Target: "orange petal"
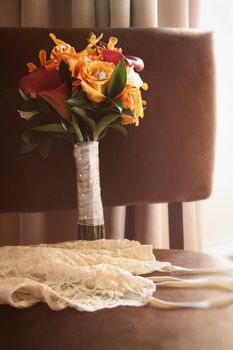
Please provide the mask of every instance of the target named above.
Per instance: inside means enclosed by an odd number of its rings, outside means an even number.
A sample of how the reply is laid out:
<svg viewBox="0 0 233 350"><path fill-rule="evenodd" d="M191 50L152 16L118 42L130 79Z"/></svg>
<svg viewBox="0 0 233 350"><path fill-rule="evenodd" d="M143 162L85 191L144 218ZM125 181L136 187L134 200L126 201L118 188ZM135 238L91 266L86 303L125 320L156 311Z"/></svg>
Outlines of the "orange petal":
<svg viewBox="0 0 233 350"><path fill-rule="evenodd" d="M56 60L58 59L52 59L48 61L47 61L45 66L44 67L46 71L57 70L58 66L59 67L61 60L62 59Z"/></svg>
<svg viewBox="0 0 233 350"><path fill-rule="evenodd" d="M39 54L39 58L41 66L44 66L46 63L46 51L42 49L43 50L40 50Z"/></svg>
<svg viewBox="0 0 233 350"><path fill-rule="evenodd" d="M30 62L26 64L28 68L28 72L31 73L32 72L37 68L35 64L31 62Z"/></svg>
<svg viewBox="0 0 233 350"><path fill-rule="evenodd" d="M147 91L148 89L148 84L144 82L141 87L143 90Z"/></svg>
<svg viewBox="0 0 233 350"><path fill-rule="evenodd" d="M121 116L121 117L123 120L123 124L126 125L135 124L135 120L132 116L128 116L128 115L122 113Z"/></svg>
<svg viewBox="0 0 233 350"><path fill-rule="evenodd" d="M115 37L111 37L110 36L109 41L107 45L107 48L110 50L114 50L115 46L118 41L119 40Z"/></svg>
<svg viewBox="0 0 233 350"><path fill-rule="evenodd" d="M104 95L100 92L96 90L89 85L84 81L81 81L82 90L86 93L88 99L92 101L97 103L106 100L106 96Z"/></svg>
<svg viewBox="0 0 233 350"><path fill-rule="evenodd" d="M65 44L65 42L57 38L56 37L53 33L50 33L49 35L52 39L56 45L58 45Z"/></svg>
<svg viewBox="0 0 233 350"><path fill-rule="evenodd" d="M87 47L86 46L86 50L88 48L90 48L97 44L97 42L98 42L102 39L103 35L103 33L98 37L96 39L96 35L94 33L90 33L90 36L88 40L89 43Z"/></svg>

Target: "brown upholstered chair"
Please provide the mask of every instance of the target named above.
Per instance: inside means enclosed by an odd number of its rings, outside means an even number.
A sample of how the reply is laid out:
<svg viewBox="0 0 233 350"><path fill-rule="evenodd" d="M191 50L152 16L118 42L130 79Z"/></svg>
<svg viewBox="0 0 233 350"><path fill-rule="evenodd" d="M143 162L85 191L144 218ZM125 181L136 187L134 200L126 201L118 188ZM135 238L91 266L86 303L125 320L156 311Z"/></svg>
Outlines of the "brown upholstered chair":
<svg viewBox="0 0 233 350"><path fill-rule="evenodd" d="M102 198L105 206L141 203L154 203L169 202L170 234L170 248L183 248L181 205L182 201L193 201L207 198L211 192L215 133L214 88L214 72L211 34L191 31L163 29L123 28L125 29L92 29L98 33L104 32L105 36L113 35L117 36L122 47L128 53L144 58L145 68L141 75L144 81L148 82L150 88L146 95L148 106L145 117L139 128L129 127L127 140L113 133L107 136L100 145L100 159ZM42 161L37 153L28 154L23 156L19 154L20 134L24 125L16 113L1 96L1 117L0 142L1 156L0 191L1 195L0 204L0 212L35 212L76 208L75 168L70 145L63 142L54 143L48 160ZM51 29L28 29L1 28L0 33L0 41L3 49L0 56L1 68L0 88L15 87L19 78L26 72L25 62L37 60L37 53L41 48L52 49L48 35ZM91 29L54 29L55 35L81 49L86 45L86 38Z"/></svg>
<svg viewBox="0 0 233 350"><path fill-rule="evenodd" d="M100 150L102 195L104 205L114 205L140 203L169 202L170 214L170 222L179 222L181 202L205 199L211 192L215 122L214 117L214 85L212 39L209 33L170 30L131 28L95 30L119 37L121 45L128 52L143 57L146 67L142 73L143 79L149 83L150 89L147 94L148 107L146 111L146 117L139 128L130 128L128 138L125 140L113 134L102 141ZM70 308L59 312L52 311L44 304L40 303L26 310L14 309L6 305L0 305L0 345L2 349L47 350L105 349L120 350L150 350L154 349L175 350L197 349L204 350L231 349L233 341L232 332L233 313L231 306L222 309L208 310L158 310L149 305L140 308L132 307L122 307L90 313L82 313ZM40 211L76 208L75 168L70 145L61 142L53 145L49 159L43 162L36 153L23 156L18 153L21 131L24 125L15 111L11 109L1 97L0 158L1 169L0 176L0 212L27 211ZM48 29L6 29L0 29L1 56L1 88L16 86L18 78L25 73L25 62L31 61L41 47L49 50ZM180 265L195 267L210 267L216 265L216 261L203 254L177 250L156 250L156 258ZM215 291L181 290L172 291L164 289L157 292L157 296L166 300L184 300L209 298ZM81 48L90 29L56 30L56 35ZM171 230L170 241L172 246L182 247L182 236L173 234L181 232Z"/></svg>

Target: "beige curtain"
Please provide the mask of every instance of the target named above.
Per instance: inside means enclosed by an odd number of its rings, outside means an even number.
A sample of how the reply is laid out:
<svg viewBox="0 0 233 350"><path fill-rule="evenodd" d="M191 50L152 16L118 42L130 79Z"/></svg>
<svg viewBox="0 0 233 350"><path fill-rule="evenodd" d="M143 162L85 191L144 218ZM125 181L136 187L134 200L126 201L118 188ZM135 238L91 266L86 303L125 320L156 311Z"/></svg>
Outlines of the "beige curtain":
<svg viewBox="0 0 233 350"><path fill-rule="evenodd" d="M198 0L94 0L0 0L0 26L45 27L127 27L131 26L152 27L177 27L184 28L198 26ZM168 204L151 204L125 208L124 206L105 208L105 217L107 237L123 238L127 233L127 237L136 239L144 243L149 243L158 248L169 248L168 221ZM23 214L0 214L0 244L14 244L18 243L25 244L44 242L50 242L58 240L76 239L76 211L58 212ZM184 249L199 250L201 246L200 235L200 211L198 203L183 203Z"/></svg>

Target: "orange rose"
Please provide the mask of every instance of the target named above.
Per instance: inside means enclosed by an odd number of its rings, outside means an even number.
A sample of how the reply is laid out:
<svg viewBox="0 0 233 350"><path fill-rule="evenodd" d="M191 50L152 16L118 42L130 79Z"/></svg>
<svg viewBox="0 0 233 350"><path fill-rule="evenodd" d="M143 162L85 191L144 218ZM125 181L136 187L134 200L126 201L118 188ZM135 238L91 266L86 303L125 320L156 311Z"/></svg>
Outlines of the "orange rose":
<svg viewBox="0 0 233 350"><path fill-rule="evenodd" d="M77 77L80 81L81 86L83 91L87 94L88 99L94 102L103 102L106 98L106 92L109 81L111 78L115 66L113 63L97 60L93 61L88 59L80 65L78 75Z"/></svg>

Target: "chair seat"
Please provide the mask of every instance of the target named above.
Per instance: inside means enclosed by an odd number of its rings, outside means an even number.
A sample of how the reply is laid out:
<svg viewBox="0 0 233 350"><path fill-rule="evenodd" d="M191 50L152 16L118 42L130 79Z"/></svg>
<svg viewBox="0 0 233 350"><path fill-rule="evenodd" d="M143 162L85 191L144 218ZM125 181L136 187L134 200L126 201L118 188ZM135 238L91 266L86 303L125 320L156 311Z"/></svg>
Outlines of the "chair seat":
<svg viewBox="0 0 233 350"><path fill-rule="evenodd" d="M78 311L69 308L62 311L51 311L45 304L39 303L34 307L22 310L5 305L0 306L0 339L1 348L5 350L21 349L26 350L62 350L66 349L71 350L107 349L116 350L150 350L154 349L173 350L216 350L231 350L233 345L233 305L226 307L207 310L193 310L189 309L177 310L160 310L150 305L142 307L120 307L113 309L106 309L91 313ZM168 261L174 264L189 267L213 267L220 266L221 262L206 254L177 250L155 250L156 259L163 261ZM200 300L216 295L220 291L200 289L171 289L166 288L157 290L156 297L166 300Z"/></svg>

